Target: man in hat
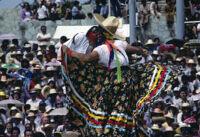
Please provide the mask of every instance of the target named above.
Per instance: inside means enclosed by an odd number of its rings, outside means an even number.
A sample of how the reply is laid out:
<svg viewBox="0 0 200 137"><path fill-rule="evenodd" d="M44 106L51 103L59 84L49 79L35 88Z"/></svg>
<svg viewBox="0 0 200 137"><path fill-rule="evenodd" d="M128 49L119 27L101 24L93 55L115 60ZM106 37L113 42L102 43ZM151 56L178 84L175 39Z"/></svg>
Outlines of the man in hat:
<svg viewBox="0 0 200 137"><path fill-rule="evenodd" d="M191 117L192 111L192 109L189 103L183 103L181 107L181 112L178 113L177 118L177 122L180 124L184 123L184 119L185 120L190 117Z"/></svg>
<svg viewBox="0 0 200 137"><path fill-rule="evenodd" d="M33 90L30 92L30 98L31 99L27 100L26 104L31 104L29 105L34 106L38 108L39 106L39 104L41 101L42 100L37 97L37 94L38 96L37 91Z"/></svg>
<svg viewBox="0 0 200 137"><path fill-rule="evenodd" d="M24 119L23 118L21 113L15 113L17 114L13 117L11 118L14 120L13 127L18 127L20 130L20 136L22 136L25 130L25 128L23 124L20 122Z"/></svg>
<svg viewBox="0 0 200 137"><path fill-rule="evenodd" d="M52 89L54 88L50 89L49 94L45 102L47 106L50 106L52 108L56 108L56 98L57 94L56 89Z"/></svg>

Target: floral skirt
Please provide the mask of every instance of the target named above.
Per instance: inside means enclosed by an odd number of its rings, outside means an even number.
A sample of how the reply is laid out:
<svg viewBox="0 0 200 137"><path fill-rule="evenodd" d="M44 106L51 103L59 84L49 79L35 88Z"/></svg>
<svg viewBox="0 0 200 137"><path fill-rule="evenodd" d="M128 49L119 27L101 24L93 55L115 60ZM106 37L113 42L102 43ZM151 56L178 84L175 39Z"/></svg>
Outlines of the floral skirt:
<svg viewBox="0 0 200 137"><path fill-rule="evenodd" d="M117 71L115 68L108 72L107 68L96 63L84 63L72 57L68 57L67 61L63 60L63 64L68 64L62 70L68 93L68 106L70 109L73 116L73 122L78 126L83 126L84 128L85 135L89 137L104 136L108 137L113 136L122 137L129 136L127 137L134 136L135 132L136 122L135 116L142 111L144 105L155 97L163 90L166 83L172 83L177 73L172 71L172 69L166 66L151 63L139 65L132 67L131 66L121 67L121 71L122 81L118 84L117 77Z"/></svg>

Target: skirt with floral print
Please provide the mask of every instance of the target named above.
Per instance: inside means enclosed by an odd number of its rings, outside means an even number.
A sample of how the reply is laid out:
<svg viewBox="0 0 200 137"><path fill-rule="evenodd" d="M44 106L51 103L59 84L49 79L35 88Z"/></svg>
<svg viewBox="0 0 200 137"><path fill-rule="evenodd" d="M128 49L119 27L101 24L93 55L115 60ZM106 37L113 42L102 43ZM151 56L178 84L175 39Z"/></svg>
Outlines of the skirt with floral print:
<svg viewBox="0 0 200 137"><path fill-rule="evenodd" d="M134 136L135 131L136 121L135 116L142 111L144 104L152 100L156 96L163 90L166 83L172 83L176 77L177 73L167 66L150 63L138 65L131 67L132 66L121 67L122 82L118 83L117 78L117 70L113 69L109 72L106 67L105 67L96 63L85 63L71 57L67 57L67 61L63 59L63 77L65 81L68 93L67 100L68 98L68 106L73 116L73 123L79 126L84 127L85 136L90 137L112 137L127 137Z"/></svg>

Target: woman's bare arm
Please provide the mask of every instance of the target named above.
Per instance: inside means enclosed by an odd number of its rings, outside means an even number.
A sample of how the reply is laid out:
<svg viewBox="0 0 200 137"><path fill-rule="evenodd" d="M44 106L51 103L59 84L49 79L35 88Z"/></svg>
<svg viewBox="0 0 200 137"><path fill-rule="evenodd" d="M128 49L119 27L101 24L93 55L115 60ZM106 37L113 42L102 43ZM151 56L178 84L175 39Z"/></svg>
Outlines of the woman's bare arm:
<svg viewBox="0 0 200 137"><path fill-rule="evenodd" d="M99 59L99 56L97 52L95 51L90 52L92 53L86 54L78 53L74 51L72 51L71 56L76 58L80 60L81 61L87 62L96 61ZM67 54L70 49L66 46L62 46L62 48L63 52Z"/></svg>

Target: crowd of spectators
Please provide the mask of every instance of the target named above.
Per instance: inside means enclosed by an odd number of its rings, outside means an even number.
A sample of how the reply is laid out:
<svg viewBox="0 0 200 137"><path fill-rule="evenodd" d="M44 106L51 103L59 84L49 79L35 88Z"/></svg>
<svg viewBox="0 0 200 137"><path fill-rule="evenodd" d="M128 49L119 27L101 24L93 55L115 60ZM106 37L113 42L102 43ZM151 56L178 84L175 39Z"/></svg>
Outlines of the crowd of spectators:
<svg viewBox="0 0 200 137"><path fill-rule="evenodd" d="M78 128L76 124L70 121L70 117L67 113L60 116L51 115L51 112L59 108L62 109L66 109L67 104L66 99L68 92L61 77L61 60L59 56L59 49L62 44L67 41L66 37L62 36L57 44L52 40L51 36L48 32L46 26L41 26L41 32L38 33L37 38L37 42L33 43L27 42L20 46L17 39L13 39L9 44L9 40L3 40L1 44L1 52L0 57L1 61L0 74L0 101L5 101L8 99L13 99L22 102L22 104L10 102L5 104L0 103L0 135L6 135L7 137L32 136L44 136L48 137L53 136L59 136L65 132L71 134L75 134L78 136L81 134L82 130ZM137 120L139 126L143 126L147 134L155 137L167 135L171 137L176 134L176 136L185 136L189 137L199 136L200 118L200 67L200 50L183 47L176 43L174 44L168 44L160 43L159 37L149 41L145 44L136 42L132 45L145 47L150 52L146 58L135 55L134 54L132 60L139 61L136 63L144 63L147 61L152 61L158 63L173 65L176 65L182 73L180 73L178 80L171 85L167 85L165 90L159 97L147 105L144 112L139 117Z"/></svg>

